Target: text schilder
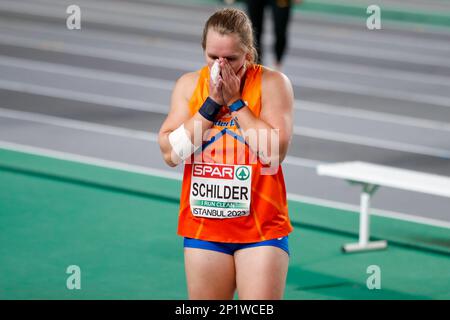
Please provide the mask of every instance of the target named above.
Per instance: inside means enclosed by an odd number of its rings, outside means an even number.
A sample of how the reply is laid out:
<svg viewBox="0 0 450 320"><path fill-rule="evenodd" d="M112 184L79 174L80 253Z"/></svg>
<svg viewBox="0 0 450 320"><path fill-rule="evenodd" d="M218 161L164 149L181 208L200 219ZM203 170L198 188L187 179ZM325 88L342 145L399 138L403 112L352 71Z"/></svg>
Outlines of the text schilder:
<svg viewBox="0 0 450 320"><path fill-rule="evenodd" d="M235 165L208 163L194 163L192 167L192 173L190 195L190 203L192 214L197 217L220 218L235 218L250 215L251 191L252 167L249 165Z"/></svg>

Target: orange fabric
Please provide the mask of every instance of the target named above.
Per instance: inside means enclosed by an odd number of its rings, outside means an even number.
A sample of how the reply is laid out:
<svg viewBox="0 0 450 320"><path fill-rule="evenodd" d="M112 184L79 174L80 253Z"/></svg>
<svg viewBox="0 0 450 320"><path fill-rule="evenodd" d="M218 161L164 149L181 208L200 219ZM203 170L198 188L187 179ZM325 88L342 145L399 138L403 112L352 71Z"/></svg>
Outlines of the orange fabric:
<svg viewBox="0 0 450 320"><path fill-rule="evenodd" d="M180 205L178 232L180 236L212 241L232 243L244 243L257 242L287 236L293 229L288 214L285 184L281 165L276 174L270 175L260 175L262 165L259 160L250 162L255 156L248 147L228 134L221 136L204 149L192 156L191 160L208 163L252 164L251 198L250 215L236 218L227 218L223 219L199 217L193 215L189 204L191 187L192 163L185 163ZM261 109L261 91L262 65L252 65L246 72L244 88L242 94L242 99L248 102L248 106L255 116L259 117ZM189 105L191 115L195 114L209 95L209 68L206 66L200 70L200 76L195 90L191 98ZM239 129L232 120L231 116L225 109L214 124L210 133L203 142L208 141L213 136L225 128L240 136ZM237 152L235 148L239 145L246 152ZM229 154L233 156L231 160Z"/></svg>

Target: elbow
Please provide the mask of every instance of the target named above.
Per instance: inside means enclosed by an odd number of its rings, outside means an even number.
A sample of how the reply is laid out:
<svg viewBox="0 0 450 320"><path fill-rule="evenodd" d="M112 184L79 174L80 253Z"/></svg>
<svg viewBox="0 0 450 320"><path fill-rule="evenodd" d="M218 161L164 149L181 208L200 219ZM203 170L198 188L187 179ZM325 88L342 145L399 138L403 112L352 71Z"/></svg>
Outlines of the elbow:
<svg viewBox="0 0 450 320"><path fill-rule="evenodd" d="M280 143L279 161L280 164L284 161L287 155L291 140L291 138L289 137Z"/></svg>
<svg viewBox="0 0 450 320"><path fill-rule="evenodd" d="M270 163L274 165L280 165L285 159L287 155L288 149L290 143L290 139L286 139L280 138L278 148L275 148L274 153L273 151L270 155Z"/></svg>
<svg viewBox="0 0 450 320"><path fill-rule="evenodd" d="M173 161L173 158L172 160L171 153L172 153L171 151L163 154L163 158L166 164L170 167L175 167L179 164L177 162Z"/></svg>
<svg viewBox="0 0 450 320"><path fill-rule="evenodd" d="M172 155L173 151L169 141L167 132L163 132L159 131L158 141L162 155L164 162L170 167L176 167L178 163L177 163Z"/></svg>
<svg viewBox="0 0 450 320"><path fill-rule="evenodd" d="M162 150L162 155L165 163L170 167L175 167L180 163L179 159L175 154L172 149L170 145L163 151Z"/></svg>

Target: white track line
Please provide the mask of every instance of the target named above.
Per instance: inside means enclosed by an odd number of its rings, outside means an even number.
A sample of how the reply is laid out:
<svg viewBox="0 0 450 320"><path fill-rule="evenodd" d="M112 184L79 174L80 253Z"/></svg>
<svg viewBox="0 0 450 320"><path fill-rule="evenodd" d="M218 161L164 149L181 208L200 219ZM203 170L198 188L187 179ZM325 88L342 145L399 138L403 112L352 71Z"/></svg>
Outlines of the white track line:
<svg viewBox="0 0 450 320"><path fill-rule="evenodd" d="M450 229L450 222L429 218L421 217L413 215L392 211L374 208L371 208L370 214L373 215L411 222L445 228ZM352 212L353 213L359 213L360 208L359 206L342 202L334 201L313 197L306 196L290 193L288 193L288 199L292 201L314 204L315 205L334 208Z"/></svg>
<svg viewBox="0 0 450 320"><path fill-rule="evenodd" d="M326 42L322 40L311 40L301 39L301 41L295 42L293 41L290 46L297 49L314 50L329 53L346 55L351 56L357 56L361 57L402 62L434 66L443 66L450 67L450 63L449 60L442 57L434 57L431 59L420 54L404 52L398 50L394 51L389 51L373 47L369 49L356 45L352 45Z"/></svg>
<svg viewBox="0 0 450 320"><path fill-rule="evenodd" d="M361 75L371 77L375 75L380 78L428 84L434 84L442 86L450 86L450 77L437 76L413 72L401 71L394 71L387 69L368 66L353 65L344 63L336 63L325 61L304 58L288 57L287 68L293 72L293 68L311 68L324 71L340 72L350 74ZM201 66L200 60L196 61L182 60L189 62L186 64L178 60L174 61L167 58L152 56L154 59L158 59L155 63L151 63L141 55L124 51L122 54L130 53L130 57L123 56L118 56L118 52L112 56L109 49L104 49L108 52L98 52L99 48L92 52L90 47L82 45L87 50L83 50L78 47L72 47L76 44L71 44L68 48L66 43L61 41L38 40L29 38L0 34L0 43L7 45L14 45L23 46L29 48L66 53L78 54L84 56L101 57L106 53L105 57L126 62L132 62L150 65L159 65L165 61L172 67L178 67L184 69L188 67L195 69ZM165 43L162 41L157 41L154 46L171 50L180 50L187 51L188 45L183 46L179 43ZM198 50L193 49L189 52L198 54Z"/></svg>
<svg viewBox="0 0 450 320"><path fill-rule="evenodd" d="M287 155L282 163L306 168L316 170L317 165L326 163L325 161L321 161L304 158L292 156Z"/></svg>
<svg viewBox="0 0 450 320"><path fill-rule="evenodd" d="M435 57L431 60L429 56L399 51L395 52L376 48L362 48L358 46L343 45L338 43L329 43L325 44L321 41L317 41L304 39L298 43L293 39L290 45L292 48L305 49L312 49L324 52L374 58L402 62L406 61L412 63L439 66L450 66L449 59ZM187 35L201 36L201 25L194 25L174 20L169 24L162 25L157 23L152 24L152 20L144 17L123 18L119 12L116 14L109 14L97 8L95 13L92 9L85 16L85 24L92 21L125 27L130 26L147 30L157 30L167 32L167 31L179 34L181 32ZM55 9L55 5L46 7L32 3L26 4L22 3L5 1L5 3L0 2L0 8L4 10L20 13L26 12L39 15L44 17L65 18Z"/></svg>
<svg viewBox="0 0 450 320"><path fill-rule="evenodd" d="M296 126L294 129L294 135L314 137L327 140L386 149L442 158L450 158L450 151L445 149L434 148L418 145L409 144L367 137L363 137L359 135L347 134L337 132ZM142 111L154 111L155 109L143 102L125 99L108 97L100 95L89 94L66 90L58 89L26 84L17 82L8 82L0 79L0 88L37 94L43 94L61 98L67 98L78 101L87 101L91 103L108 104L115 106L121 105L128 106L128 108L138 109ZM32 118L35 114L37 119L44 119L42 115L19 111L13 111L0 108L0 114L18 117L22 114L28 120ZM55 124L58 118L63 122L63 118L52 117ZM161 111L158 106L152 106L157 108Z"/></svg>
<svg viewBox="0 0 450 320"><path fill-rule="evenodd" d="M110 71L100 70L81 67L76 67L68 65L45 62L38 62L33 60L3 56L0 55L0 66L13 67L23 69L57 74L103 81L144 87L169 91L173 90L175 83L176 82L167 80L140 76Z"/></svg>
<svg viewBox="0 0 450 320"><path fill-rule="evenodd" d="M401 70L395 70L373 66L365 66L346 63L338 63L316 59L306 58L300 58L291 55L286 58L286 69L290 70L293 68L310 68L327 71L361 75L372 77L375 75L380 78L392 79L413 82L428 84L435 84L443 86L450 86L450 77L441 76ZM173 40L165 40L159 39L155 42L152 38L141 36L133 36L134 42L128 38L124 38L119 35L91 30L89 33L71 34L71 39L76 38L79 40L87 39L100 41L108 41L120 46L120 47L127 50L127 45L138 45L150 49L154 47L199 55L200 44L195 44ZM20 26L13 23L0 23L0 29L6 32L9 30L31 32L38 32L60 37L52 42L65 41L65 35L58 30L40 27L35 24L28 24L22 21ZM13 36L6 34L0 35L0 43L21 45L27 39L31 39L25 46L38 49L42 49L50 39L38 41L33 45L31 36L26 37L20 36Z"/></svg>
<svg viewBox="0 0 450 320"><path fill-rule="evenodd" d="M143 140L158 143L158 134L156 133L138 130L122 128L83 121L63 118L39 114L37 113L0 108L0 117L38 123L72 129L98 133L116 136L124 138ZM324 162L292 156L285 157L284 163L316 170L316 166Z"/></svg>
<svg viewBox="0 0 450 320"><path fill-rule="evenodd" d="M450 159L450 150L444 149L411 144L380 139L360 136L362 135L342 133L339 132L312 128L304 126L294 126L294 132L296 135L327 140L352 144L362 145L370 147L380 148L388 150L399 151L442 158Z"/></svg>
<svg viewBox="0 0 450 320"><path fill-rule="evenodd" d="M113 107L135 110L157 112L166 114L168 111L168 107L163 108L160 104L149 103L138 100L135 100L112 97L98 94L86 93L79 91L69 90L24 83L23 82L0 80L0 88L13 91L35 94L58 98L66 99L88 103L98 104Z"/></svg>
<svg viewBox="0 0 450 320"><path fill-rule="evenodd" d="M0 108L0 117L36 122L44 124L106 134L124 137L125 138L145 140L154 142L158 142L158 134L140 130L129 129L77 120L75 120L29 112ZM450 158L450 151L414 145L398 143L394 143L389 141L369 138L363 138L356 135L343 134L335 132L302 127L295 129L297 135L310 137L346 143L380 148L388 150L398 151L441 158ZM308 167L314 167L321 162L292 156L285 158L286 163L299 166Z"/></svg>
<svg viewBox="0 0 450 320"><path fill-rule="evenodd" d="M331 72L339 72L345 74L351 74L369 77L375 77L379 79L407 81L411 83L433 84L450 87L450 77L442 76L410 71L389 69L384 67L370 66L365 66L357 64L343 63L345 62L339 63L323 60L310 58L299 58L296 56L288 56L286 59L286 64L285 69L293 74L295 70L294 68L319 70ZM268 56L274 57L269 51Z"/></svg>
<svg viewBox="0 0 450 320"><path fill-rule="evenodd" d="M194 25L204 21L208 18L208 12L199 13L198 11L192 10L186 15L186 8L178 9L173 7L167 8L163 8L150 4L130 3L124 4L117 2L112 3L98 0L94 2L78 0L77 4L84 8L93 9L103 11L108 11L112 14L127 14L132 16L154 18L168 17L168 19L188 21ZM403 37L399 37L383 34L383 37L368 37L361 32L357 31L349 35L349 34L332 33L333 35L347 40L350 39L354 41L371 42L375 44L386 44L403 45L408 48L404 48L405 51L413 46L418 48L430 50L430 48L441 51L450 51L450 46L444 43L438 43L435 41L426 41L426 43L419 42L413 43L406 41ZM330 36L324 37L324 34L327 28L321 28L306 26L303 24L298 24L292 21L291 30L291 35L295 38L300 35L311 36L311 35L320 38L324 41ZM60 3L53 0L38 0L39 2L54 5ZM214 8L211 5L211 13ZM32 1L36 4L36 0ZM234 5L242 7L238 4ZM387 41L386 38L392 41Z"/></svg>
<svg viewBox="0 0 450 320"><path fill-rule="evenodd" d="M189 42L170 39L164 39L160 38L156 39L154 37L136 34L128 34L124 35L115 33L112 31L92 29L87 33L73 33L69 35L71 39L83 40L106 41L112 44L121 46L125 51L127 45L138 45L143 46L149 49L153 47L168 48L176 48L177 52L195 53L202 52L201 43L194 44ZM43 23L32 23L24 21L16 22L12 21L4 22L0 22L0 30L2 30L2 36L11 36L11 31L16 32L22 32L31 33L31 35L16 35L10 39L17 37L27 39L33 39L36 34L42 42L49 41L58 41L67 42L66 36L67 30L62 30L50 25Z"/></svg>
<svg viewBox="0 0 450 320"><path fill-rule="evenodd" d="M324 80L315 79L311 79L304 77L294 76L290 75L289 78L293 84L301 88L306 87L324 90L331 90L344 93L358 94L381 98L393 99L417 103L418 102L425 104L433 105L450 108L450 97L438 96L430 94L425 94L406 91L402 91L395 89L379 88L365 85L361 85Z"/></svg>
<svg viewBox="0 0 450 320"><path fill-rule="evenodd" d="M163 170L135 165L92 157L84 156L76 154L58 151L14 143L4 141L0 141L0 148L3 149L21 152L68 161L86 164L129 172L177 180L182 180L182 174L165 170Z"/></svg>
<svg viewBox="0 0 450 320"><path fill-rule="evenodd" d="M10 67L25 68L31 70L61 74L111 82L140 86L171 91L175 85L174 81L163 80L159 79L119 73L109 71L97 70L92 69L45 62L36 62L32 60L0 56L0 65L4 65ZM378 112L359 110L358 109L297 100L295 109L334 114L363 118L369 120L374 120L438 130L450 131L450 123L422 119ZM146 103L138 102L139 106L135 109L167 113L168 106L154 104L149 108ZM96 98L87 100L89 102L99 103L113 99L108 97L106 100ZM33 87L34 85L23 84L23 86L12 85L15 88ZM134 101L131 105L127 105L127 108L132 108L137 104ZM8 89L12 87L7 81L3 80ZM63 93L65 89L54 89ZM77 100L80 100L83 94L82 92ZM51 89L46 89L45 92L51 92ZM73 99L74 94L70 94L70 98ZM60 94L56 95L59 97L65 97ZM116 101L113 105L119 105ZM35 88L42 88L41 85ZM36 93L41 93L38 89Z"/></svg>
<svg viewBox="0 0 450 320"><path fill-rule="evenodd" d="M0 148L3 149L25 153L67 161L102 167L129 172L182 181L182 174L172 172L172 171L156 169L139 166L92 157L82 156L76 154L35 147L3 141L0 141ZM440 220L420 217L402 213L373 208L370 214L410 222L444 228L450 229L450 223ZM351 204L300 195L298 194L288 193L288 200L293 201L307 203L320 206L331 207L355 213L359 213L359 207Z"/></svg>
<svg viewBox="0 0 450 320"><path fill-rule="evenodd" d="M158 134L146 131L122 128L112 126L97 124L94 123L51 116L29 112L12 110L8 109L0 108L0 117L32 122L84 131L104 134L123 137L123 138L143 140L158 144ZM284 163L316 170L315 169L317 165L324 162L291 156L285 158Z"/></svg>
<svg viewBox="0 0 450 320"><path fill-rule="evenodd" d="M439 96L428 94L415 93L385 88L376 88L371 86L346 83L335 81L312 79L308 77L292 76L289 77L294 85L301 87L306 87L324 90L333 90L345 93L357 93L374 97L394 99L413 102L421 102L425 104L431 104L450 108L450 97ZM193 62L184 60L140 54L122 53L115 50L92 48L66 43L61 43L45 46L40 42L41 49L63 53L74 54L99 58L106 58L129 63L132 62L139 64L155 66L162 66L170 68L178 68L182 70L198 70L202 65L201 61Z"/></svg>
<svg viewBox="0 0 450 320"><path fill-rule="evenodd" d="M423 39L418 40L418 39L411 35L396 36L391 34L383 33L379 35L371 33L369 37L366 31L361 32L360 29L356 29L351 32L340 32L336 29L330 30L332 28L329 27L325 29L319 29L313 26L302 24L298 24L298 28L294 29L291 26L292 36L313 37L317 39L322 39L324 42L331 39L332 41L347 40L358 42L365 45L372 45L375 47L378 45L386 45L403 46L405 50L423 49L433 51L438 51L443 53L450 52L450 44L439 42L437 40Z"/></svg>
<svg viewBox="0 0 450 320"><path fill-rule="evenodd" d="M298 110L342 116L353 118L390 123L406 126L428 129L446 131L450 131L450 122L443 122L416 118L407 116L388 113L366 110L353 108L337 105L326 104L303 100L296 100L295 107Z"/></svg>
<svg viewBox="0 0 450 320"><path fill-rule="evenodd" d="M132 75L128 75L107 71L98 70L94 71L91 69L51 63L45 62L35 62L32 60L0 56L0 65L13 66L20 68L26 67L27 69L46 72L50 72L93 79L126 84L142 86L150 88L157 88L171 91L176 82ZM91 103L106 104L114 107L167 114L169 106L155 103L117 98L101 95L43 86L4 80L0 80L0 84L4 89L37 94ZM445 131L450 131L450 123L431 120L420 119L406 116L365 110L301 100L296 100L295 109L321 113L338 115L376 121L392 123L414 127Z"/></svg>
<svg viewBox="0 0 450 320"><path fill-rule="evenodd" d="M154 142L158 142L158 134L146 131L123 128L76 120L51 116L28 112L12 110L0 108L0 117L29 121L49 125L79 130L123 137L126 138L142 140Z"/></svg>
<svg viewBox="0 0 450 320"><path fill-rule="evenodd" d="M1 42L8 45L14 45L53 52L77 55L81 56L113 60L123 62L139 64L151 66L159 66L164 65L173 68L178 68L182 70L196 70L203 66L200 60L198 62L186 61L171 58L151 56L150 53L146 54L141 54L108 49L99 48L82 45L73 44L69 42L49 41L43 41L34 39L13 37L10 36L0 35Z"/></svg>

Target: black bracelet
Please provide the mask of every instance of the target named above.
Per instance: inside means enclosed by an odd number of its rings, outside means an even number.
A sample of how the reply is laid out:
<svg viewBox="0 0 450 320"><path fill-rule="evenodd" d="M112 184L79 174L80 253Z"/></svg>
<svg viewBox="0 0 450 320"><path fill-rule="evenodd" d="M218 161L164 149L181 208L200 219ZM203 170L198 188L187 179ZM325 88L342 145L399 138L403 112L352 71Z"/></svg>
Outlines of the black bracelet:
<svg viewBox="0 0 450 320"><path fill-rule="evenodd" d="M222 106L209 97L205 100L205 101L201 107L198 112L206 119L210 121L214 122L216 117L220 110Z"/></svg>

